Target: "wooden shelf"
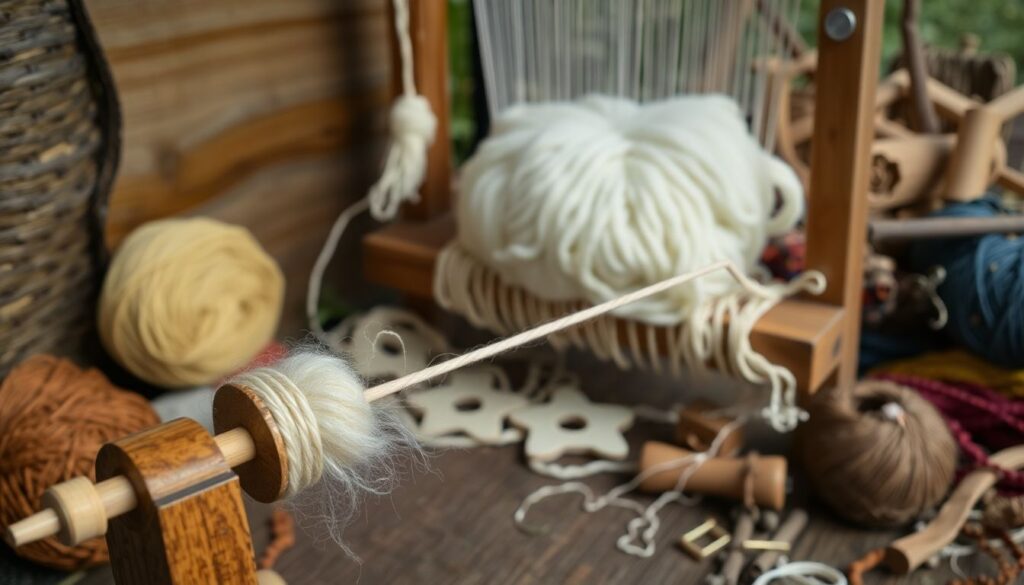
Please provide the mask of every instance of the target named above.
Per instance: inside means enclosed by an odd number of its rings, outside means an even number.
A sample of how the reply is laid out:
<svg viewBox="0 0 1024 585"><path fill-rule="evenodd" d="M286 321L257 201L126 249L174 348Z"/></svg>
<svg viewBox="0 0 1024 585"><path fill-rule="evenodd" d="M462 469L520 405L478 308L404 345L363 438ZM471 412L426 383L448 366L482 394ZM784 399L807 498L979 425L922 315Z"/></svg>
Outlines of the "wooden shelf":
<svg viewBox="0 0 1024 585"><path fill-rule="evenodd" d="M840 340L844 323L844 310L840 307L805 299L790 299L781 303L762 318L755 327L750 340L756 349L774 362L788 367L796 375L801 391L814 392L824 384L836 368L842 355ZM455 224L450 212L428 221L398 221L370 234L364 239L365 271L368 279L378 284L394 288L412 296L431 298L434 264L439 251L455 236Z"/></svg>

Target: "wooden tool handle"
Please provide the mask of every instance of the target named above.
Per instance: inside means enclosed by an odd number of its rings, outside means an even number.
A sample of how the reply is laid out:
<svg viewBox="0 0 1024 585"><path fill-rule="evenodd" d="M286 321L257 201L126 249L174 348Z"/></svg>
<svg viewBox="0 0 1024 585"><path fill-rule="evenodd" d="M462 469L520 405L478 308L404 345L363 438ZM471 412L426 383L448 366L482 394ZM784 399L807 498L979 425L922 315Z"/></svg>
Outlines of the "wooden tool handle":
<svg viewBox="0 0 1024 585"><path fill-rule="evenodd" d="M130 481L123 476L116 476L94 485L85 478L75 478L47 489L47 499L50 503L49 507L7 527L4 537L11 547L17 547L49 537L60 535L63 542L72 547L87 539L102 535L108 520L132 510L137 506L136 493ZM237 428L216 436L215 440L229 466L235 467L254 459L256 450L252 437L245 428ZM76 502L94 502L93 491L102 505L80 505Z"/></svg>
<svg viewBox="0 0 1024 585"><path fill-rule="evenodd" d="M997 482L998 478L995 472L989 469L978 469L967 475L960 483L941 509L938 515L924 530L900 539L891 544L886 550L885 563L893 572L900 574L908 574L945 546L955 539L978 499ZM996 453L990 459L992 464L1000 467L1014 469L1024 467L1024 446L1017 446Z"/></svg>
<svg viewBox="0 0 1024 585"><path fill-rule="evenodd" d="M976 236L990 234L1024 232L1024 215L1004 215L988 217L936 217L894 220L890 219L876 219L869 222L869 238L876 243L903 240L930 239Z"/></svg>

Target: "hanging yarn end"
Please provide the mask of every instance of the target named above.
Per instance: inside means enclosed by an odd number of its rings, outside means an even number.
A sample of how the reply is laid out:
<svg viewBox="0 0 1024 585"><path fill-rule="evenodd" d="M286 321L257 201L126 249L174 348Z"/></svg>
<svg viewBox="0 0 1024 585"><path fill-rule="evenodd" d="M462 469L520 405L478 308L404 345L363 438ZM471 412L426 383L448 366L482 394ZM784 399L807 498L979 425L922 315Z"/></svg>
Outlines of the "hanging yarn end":
<svg viewBox="0 0 1024 585"><path fill-rule="evenodd" d="M407 201L418 202L418 189L425 176L427 161L427 149L433 142L436 133L437 121L427 99L417 94L406 94L397 98L390 115L391 140L383 171L380 178L370 191L370 210L374 218L383 221L394 217L402 203Z"/></svg>

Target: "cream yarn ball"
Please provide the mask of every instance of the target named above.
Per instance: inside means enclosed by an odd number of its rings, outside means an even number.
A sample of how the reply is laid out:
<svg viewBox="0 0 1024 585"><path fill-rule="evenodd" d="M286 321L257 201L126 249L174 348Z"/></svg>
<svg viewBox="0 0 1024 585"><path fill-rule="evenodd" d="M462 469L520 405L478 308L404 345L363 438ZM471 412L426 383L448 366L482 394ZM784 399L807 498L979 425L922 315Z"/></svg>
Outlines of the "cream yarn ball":
<svg viewBox="0 0 1024 585"><path fill-rule="evenodd" d="M496 118L490 135L462 169L457 203L458 241L462 249L501 275L504 281L550 301L586 300L596 304L642 287L726 259L751 274L769 237L790 230L803 214L803 190L794 172L782 161L764 151L750 131L737 103L726 96L704 94L642 104L621 97L591 96L571 102L525 104L509 108ZM736 281L723 272L629 305L615 312L656 324L676 324L705 301L736 290Z"/></svg>
<svg viewBox="0 0 1024 585"><path fill-rule="evenodd" d="M163 387L184 387L209 384L244 367L272 338L281 313L285 282L279 267L247 229L207 218L163 219L145 224L130 234L114 255L103 285L98 312L99 331L104 347L123 366L143 380Z"/></svg>

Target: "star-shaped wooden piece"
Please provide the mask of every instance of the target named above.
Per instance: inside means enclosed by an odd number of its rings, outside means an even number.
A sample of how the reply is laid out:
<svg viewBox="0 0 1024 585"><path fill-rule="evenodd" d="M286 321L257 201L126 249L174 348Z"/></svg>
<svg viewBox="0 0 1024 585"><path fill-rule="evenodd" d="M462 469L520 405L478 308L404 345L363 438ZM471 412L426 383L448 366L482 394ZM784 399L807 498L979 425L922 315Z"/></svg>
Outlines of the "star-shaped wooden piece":
<svg viewBox="0 0 1024 585"><path fill-rule="evenodd" d="M500 387L507 386L501 372L493 368L470 368L452 374L447 384L412 394L407 397L408 405L422 414L419 432L427 436L435 437L457 433L462 433L484 444L502 444L508 442L508 432L505 428L505 421L509 413L525 406L530 402L525 397Z"/></svg>
<svg viewBox="0 0 1024 585"><path fill-rule="evenodd" d="M527 432L525 447L527 458L542 461L552 461L568 454L587 454L607 459L621 460L627 458L629 447L622 433L632 425L634 416L630 409L622 406L593 403L577 388L566 385L555 390L549 402L517 410L509 415L510 421Z"/></svg>

